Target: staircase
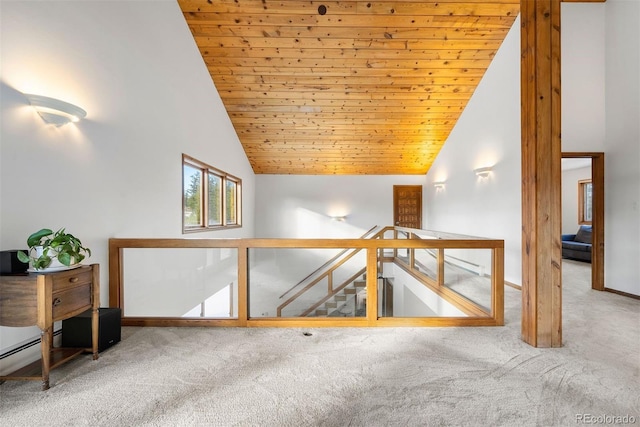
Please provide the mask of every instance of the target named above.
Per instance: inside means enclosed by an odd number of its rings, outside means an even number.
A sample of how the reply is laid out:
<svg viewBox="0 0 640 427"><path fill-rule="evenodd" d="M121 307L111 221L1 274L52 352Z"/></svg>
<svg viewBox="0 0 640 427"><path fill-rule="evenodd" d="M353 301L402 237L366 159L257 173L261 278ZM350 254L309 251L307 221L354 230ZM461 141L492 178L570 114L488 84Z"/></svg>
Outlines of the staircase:
<svg viewBox="0 0 640 427"><path fill-rule="evenodd" d="M347 285L327 299L322 306L317 309L307 316L324 317L366 317L366 297L361 294L366 293L366 274L360 279L356 280Z"/></svg>
<svg viewBox="0 0 640 427"><path fill-rule="evenodd" d="M282 294L279 299L287 298L277 308L277 317L367 317L366 310L367 294L366 279L367 261L362 259L363 248L352 248L343 250ZM481 307L472 300L454 290L444 282L444 267L461 269L484 277L483 267L449 255L445 258L444 249L414 248L407 244L407 248L393 249L378 247L377 262L382 263L393 263L437 296L469 316L486 317L490 314L486 307ZM385 317L393 317L394 307L393 277L379 277L383 284L378 283L378 315ZM380 228L376 226L365 233L361 239L385 239L385 231L394 231L394 240L401 234L408 240L423 238L409 230L393 228ZM432 232L427 238L447 238ZM380 269L378 274L385 274L384 269ZM463 245L464 248L476 248ZM283 315L283 309L289 310ZM313 294L307 292L313 289Z"/></svg>

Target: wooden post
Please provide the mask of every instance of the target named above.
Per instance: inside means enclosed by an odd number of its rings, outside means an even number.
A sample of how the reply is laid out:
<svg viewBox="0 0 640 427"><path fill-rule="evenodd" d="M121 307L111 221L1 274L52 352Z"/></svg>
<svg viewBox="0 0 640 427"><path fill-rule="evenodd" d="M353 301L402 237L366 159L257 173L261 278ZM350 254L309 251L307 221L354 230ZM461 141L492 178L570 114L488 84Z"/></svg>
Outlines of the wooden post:
<svg viewBox="0 0 640 427"><path fill-rule="evenodd" d="M245 245L242 244L238 246L237 262L238 274L238 325L246 328L249 316L249 277L248 273L249 259L249 248Z"/></svg>
<svg viewBox="0 0 640 427"><path fill-rule="evenodd" d="M95 263L91 264L92 270L92 285L91 290L92 294L91 298L92 304L92 318L91 322L92 338L92 354L93 360L97 360L99 357L98 347L99 349L99 319L100 297L100 269L99 264Z"/></svg>
<svg viewBox="0 0 640 427"><path fill-rule="evenodd" d="M110 238L109 243L109 263L108 267L109 271L109 307L120 307L124 316L123 275L123 268L122 264L123 254L123 249L114 244Z"/></svg>
<svg viewBox="0 0 640 427"><path fill-rule="evenodd" d="M437 281L439 286L444 286L445 282L445 252L443 248L439 248L441 249L438 249L437 262Z"/></svg>
<svg viewBox="0 0 640 427"><path fill-rule="evenodd" d="M367 249L367 251L366 289L366 315L369 325L373 326L377 323L378 315L378 301L377 276L378 278L377 269L377 251L374 247Z"/></svg>
<svg viewBox="0 0 640 427"><path fill-rule="evenodd" d="M604 153L597 153L592 156L592 167L593 201L592 210L593 214L592 223L593 227L592 254L592 289L601 291L605 291L604 274L604 242L605 224L604 220L605 200L605 194L604 172L605 166Z"/></svg>
<svg viewBox="0 0 640 427"><path fill-rule="evenodd" d="M521 36L522 168L523 261L522 266L522 340L536 347L558 347L562 346L561 294L561 154L560 15L561 0L521 0Z"/></svg>
<svg viewBox="0 0 640 427"><path fill-rule="evenodd" d="M492 317L496 318L496 325L500 326L504 326L504 247L492 249L492 259L491 282L492 296L491 311Z"/></svg>

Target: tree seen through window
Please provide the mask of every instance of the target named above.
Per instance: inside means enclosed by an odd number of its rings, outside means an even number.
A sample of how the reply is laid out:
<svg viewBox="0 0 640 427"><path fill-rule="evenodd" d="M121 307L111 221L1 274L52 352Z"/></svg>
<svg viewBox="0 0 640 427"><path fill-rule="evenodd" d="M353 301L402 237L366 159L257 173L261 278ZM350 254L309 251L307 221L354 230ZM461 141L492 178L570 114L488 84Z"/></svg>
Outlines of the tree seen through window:
<svg viewBox="0 0 640 427"><path fill-rule="evenodd" d="M202 231L226 227L241 227L241 212L240 208L241 180L235 177L197 160L183 154L183 232Z"/></svg>

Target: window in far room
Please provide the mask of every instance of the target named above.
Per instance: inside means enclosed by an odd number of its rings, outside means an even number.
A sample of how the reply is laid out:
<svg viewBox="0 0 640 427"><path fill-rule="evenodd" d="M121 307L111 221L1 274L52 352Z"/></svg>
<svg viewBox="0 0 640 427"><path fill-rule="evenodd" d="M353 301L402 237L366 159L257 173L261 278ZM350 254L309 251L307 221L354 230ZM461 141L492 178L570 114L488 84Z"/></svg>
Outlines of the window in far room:
<svg viewBox="0 0 640 427"><path fill-rule="evenodd" d="M579 180L578 183L578 217L579 215L578 221L580 225L592 225L592 211L593 191L592 180Z"/></svg>
<svg viewBox="0 0 640 427"><path fill-rule="evenodd" d="M241 226L241 179L227 173L189 156L183 154L182 199L183 233L202 231L208 231L223 228L233 228Z"/></svg>

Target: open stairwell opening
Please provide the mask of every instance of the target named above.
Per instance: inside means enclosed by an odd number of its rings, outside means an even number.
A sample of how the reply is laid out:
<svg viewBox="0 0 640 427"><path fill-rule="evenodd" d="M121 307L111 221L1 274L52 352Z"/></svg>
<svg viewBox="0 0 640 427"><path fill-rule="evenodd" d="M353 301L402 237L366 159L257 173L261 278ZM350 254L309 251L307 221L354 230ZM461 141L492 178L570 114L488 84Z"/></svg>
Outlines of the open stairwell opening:
<svg viewBox="0 0 640 427"><path fill-rule="evenodd" d="M410 317L469 316L489 316L491 311L491 279L485 275L485 266L454 255L445 255L444 250L440 251L429 249L379 249L377 258L378 270L376 285L379 317L406 316ZM366 267L358 268L364 260L358 257L362 249L344 250L338 255L325 263L283 294L281 300L288 296L277 308L277 317L366 317L367 293ZM311 303L307 297L318 287L327 287L327 291ZM375 227L362 236L363 239L380 239L382 235ZM346 279L338 284L334 281L340 270L349 272ZM420 238L415 235L400 231L400 235L406 238Z"/></svg>
<svg viewBox="0 0 640 427"><path fill-rule="evenodd" d="M357 239L110 239L110 305L123 309L123 325L173 326L191 325L214 326L266 326L270 327L303 326L459 326L471 325L486 326L503 324L504 241L400 227L373 227ZM208 309L207 303L215 300L221 309Z"/></svg>

